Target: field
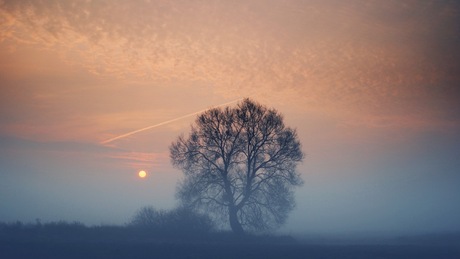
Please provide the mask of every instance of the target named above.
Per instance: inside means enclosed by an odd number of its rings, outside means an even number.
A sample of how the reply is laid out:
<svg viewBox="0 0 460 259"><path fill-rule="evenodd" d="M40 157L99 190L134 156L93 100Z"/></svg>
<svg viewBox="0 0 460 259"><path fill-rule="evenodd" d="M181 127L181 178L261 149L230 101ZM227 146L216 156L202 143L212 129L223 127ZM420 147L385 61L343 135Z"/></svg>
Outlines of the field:
<svg viewBox="0 0 460 259"><path fill-rule="evenodd" d="M460 258L460 247L450 246L391 245L316 245L294 244L215 244L195 244L151 243L147 242L133 243L115 243L69 242L1 242L0 247L0 258L7 258L133 258L325 258L443 258Z"/></svg>
<svg viewBox="0 0 460 259"><path fill-rule="evenodd" d="M383 245L374 243L365 245L352 244L324 244L314 244L314 240L297 240L289 236L251 236L237 237L227 232L196 233L151 231L123 226L103 226L89 227L76 223L59 223L27 225L18 224L0 224L0 258L82 258L86 259L95 258L241 258L341 258L422 258L460 258L460 250L459 235L427 236L402 239L395 242L387 242Z"/></svg>

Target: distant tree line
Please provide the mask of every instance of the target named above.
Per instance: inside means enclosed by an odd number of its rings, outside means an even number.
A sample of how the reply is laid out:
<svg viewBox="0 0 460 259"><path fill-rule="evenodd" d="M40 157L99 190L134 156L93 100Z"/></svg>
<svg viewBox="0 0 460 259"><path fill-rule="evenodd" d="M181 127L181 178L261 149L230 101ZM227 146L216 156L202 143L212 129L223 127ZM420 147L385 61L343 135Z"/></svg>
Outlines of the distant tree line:
<svg viewBox="0 0 460 259"><path fill-rule="evenodd" d="M133 240L145 238L153 238L157 239L170 238L178 239L182 238L199 237L204 237L214 229L212 222L209 217L194 212L183 208L177 208L169 210L158 210L150 206L142 208L135 214L130 222L121 226L111 225L87 226L79 222L70 222L62 221L42 223L38 220L34 223L24 223L19 221L8 223L0 222L0 240L24 239L45 240L128 240Z"/></svg>
<svg viewBox="0 0 460 259"><path fill-rule="evenodd" d="M101 225L89 226L77 221L72 222L62 221L41 223L40 219L33 223L24 223L20 221L5 223L7 222L0 222L0 242L38 242L42 243L69 242L120 242L124 243L129 242L144 242L161 243L192 242L213 243L220 242L225 243L234 242L238 243L245 242L258 243L275 242L280 243L293 241L291 237L280 237L265 235L247 235L243 237L237 237L231 232L217 228L209 216L184 207L179 207L168 210L157 209L151 206L146 206L141 208L135 213L130 221L123 225Z"/></svg>

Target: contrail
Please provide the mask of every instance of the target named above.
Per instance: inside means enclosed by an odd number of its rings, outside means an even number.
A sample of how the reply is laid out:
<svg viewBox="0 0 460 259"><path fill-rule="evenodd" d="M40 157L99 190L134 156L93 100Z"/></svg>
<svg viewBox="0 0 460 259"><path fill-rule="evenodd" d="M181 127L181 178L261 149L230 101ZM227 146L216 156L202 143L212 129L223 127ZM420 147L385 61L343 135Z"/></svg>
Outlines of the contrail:
<svg viewBox="0 0 460 259"><path fill-rule="evenodd" d="M208 110L210 108L208 108L189 114L173 119L163 122L153 125L136 130L127 133L108 139L104 141L100 142L100 144L106 144L122 138L124 138L143 131L158 127L167 124L183 119L188 117L193 116ZM212 107L219 107L228 105L243 99L244 98L240 98L232 101Z"/></svg>

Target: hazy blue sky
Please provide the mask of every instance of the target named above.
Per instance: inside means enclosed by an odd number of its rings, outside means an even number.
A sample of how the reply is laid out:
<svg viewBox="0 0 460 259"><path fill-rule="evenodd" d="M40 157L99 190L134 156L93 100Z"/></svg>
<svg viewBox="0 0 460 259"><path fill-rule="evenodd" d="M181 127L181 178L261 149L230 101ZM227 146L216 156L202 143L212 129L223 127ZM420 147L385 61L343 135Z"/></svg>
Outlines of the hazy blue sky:
<svg viewBox="0 0 460 259"><path fill-rule="evenodd" d="M175 186L182 173L170 166L168 148L176 137L189 131L193 116L107 143L104 140L247 96L284 114L286 124L297 129L307 157L299 169L306 184L296 191L297 208L291 215L284 229L289 232L323 233L374 232L395 234L447 231L460 231L460 40L460 5L455 1L352 1L326 0L182 1L12 1L2 0L0 4L0 221L74 220L89 224L127 223L137 209L148 204L162 209L174 207ZM138 170L147 170L148 178L140 179L137 175Z"/></svg>

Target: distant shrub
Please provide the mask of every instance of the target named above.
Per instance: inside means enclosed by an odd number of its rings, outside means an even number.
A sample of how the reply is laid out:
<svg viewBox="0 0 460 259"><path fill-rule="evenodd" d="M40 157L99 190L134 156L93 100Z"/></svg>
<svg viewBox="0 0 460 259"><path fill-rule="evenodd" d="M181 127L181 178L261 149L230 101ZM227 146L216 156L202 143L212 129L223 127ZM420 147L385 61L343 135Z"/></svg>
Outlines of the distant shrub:
<svg viewBox="0 0 460 259"><path fill-rule="evenodd" d="M173 230L180 232L180 231L187 232L195 233L210 232L214 227L212 220L207 215L201 214L190 209L184 207L180 207L175 209L168 212L168 220L167 225Z"/></svg>
<svg viewBox="0 0 460 259"><path fill-rule="evenodd" d="M165 225L166 218L166 212L161 210L158 210L151 206L148 206L141 208L134 216L130 224L131 226L147 228L158 228L161 226Z"/></svg>
<svg viewBox="0 0 460 259"><path fill-rule="evenodd" d="M168 211L166 210L158 210L151 206L147 206L140 209L134 216L129 225L136 228L140 228L154 232L169 235L179 235L202 234L210 232L214 227L212 221L208 216L183 207L179 207Z"/></svg>

